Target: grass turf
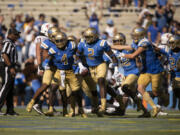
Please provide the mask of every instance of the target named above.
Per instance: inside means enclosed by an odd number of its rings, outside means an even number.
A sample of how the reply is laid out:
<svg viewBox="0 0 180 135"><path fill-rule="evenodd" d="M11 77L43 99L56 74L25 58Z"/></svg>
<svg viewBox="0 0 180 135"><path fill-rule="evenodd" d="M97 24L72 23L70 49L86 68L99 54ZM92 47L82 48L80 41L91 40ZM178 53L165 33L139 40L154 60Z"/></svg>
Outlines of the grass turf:
<svg viewBox="0 0 180 135"><path fill-rule="evenodd" d="M25 111L25 108L16 108L16 112L20 113L20 116L0 116L0 135L57 135L64 134L68 135L70 134L77 135L91 135L89 134L98 135L112 135L116 134L127 135L165 135L176 135L180 134L180 112L176 110L168 111L169 115L167 116L160 116L156 118L136 118L141 113L138 113L134 110L127 110L126 115L122 117L118 116L106 116L102 118L98 118L97 116L92 114L88 114L88 118L82 118L79 116L72 118L66 118L61 116L63 115L51 117L41 116L34 112L29 113Z"/></svg>

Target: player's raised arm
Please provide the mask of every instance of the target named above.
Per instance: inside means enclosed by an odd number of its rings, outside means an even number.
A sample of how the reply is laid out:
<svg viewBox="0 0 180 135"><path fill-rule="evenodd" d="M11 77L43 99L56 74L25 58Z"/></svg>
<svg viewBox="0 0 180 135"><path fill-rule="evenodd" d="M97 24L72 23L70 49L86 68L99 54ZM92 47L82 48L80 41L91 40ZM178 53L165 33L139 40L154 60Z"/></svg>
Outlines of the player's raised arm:
<svg viewBox="0 0 180 135"><path fill-rule="evenodd" d="M112 45L111 48L117 50L132 50L132 47L129 45Z"/></svg>

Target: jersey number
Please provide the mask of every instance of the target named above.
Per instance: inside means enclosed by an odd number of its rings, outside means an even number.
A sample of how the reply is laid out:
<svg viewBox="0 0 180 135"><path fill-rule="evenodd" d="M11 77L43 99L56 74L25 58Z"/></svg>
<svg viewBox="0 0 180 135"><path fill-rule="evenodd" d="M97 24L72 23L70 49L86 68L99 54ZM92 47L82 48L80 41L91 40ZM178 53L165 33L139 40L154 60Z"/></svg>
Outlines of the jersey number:
<svg viewBox="0 0 180 135"><path fill-rule="evenodd" d="M65 54L64 53L61 59L61 60L64 64L65 65L69 64L68 63L67 55Z"/></svg>
<svg viewBox="0 0 180 135"><path fill-rule="evenodd" d="M92 48L88 48L88 55L89 59L95 59L93 58L94 54L94 49Z"/></svg>

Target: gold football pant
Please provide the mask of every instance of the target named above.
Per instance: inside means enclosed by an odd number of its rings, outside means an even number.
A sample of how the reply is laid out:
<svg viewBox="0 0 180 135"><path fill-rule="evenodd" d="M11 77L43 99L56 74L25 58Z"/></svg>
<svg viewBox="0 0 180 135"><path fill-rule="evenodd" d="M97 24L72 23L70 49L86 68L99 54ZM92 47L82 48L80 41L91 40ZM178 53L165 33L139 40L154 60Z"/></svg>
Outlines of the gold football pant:
<svg viewBox="0 0 180 135"><path fill-rule="evenodd" d="M74 70L65 70L65 80L64 84L65 82L65 86L64 89L61 85L61 79L60 70L58 69L55 74L54 77L53 81L52 79L52 84L60 85L59 89L62 90L64 90L66 87L68 85L72 91L75 91L80 89L80 84L76 76L73 71Z"/></svg>

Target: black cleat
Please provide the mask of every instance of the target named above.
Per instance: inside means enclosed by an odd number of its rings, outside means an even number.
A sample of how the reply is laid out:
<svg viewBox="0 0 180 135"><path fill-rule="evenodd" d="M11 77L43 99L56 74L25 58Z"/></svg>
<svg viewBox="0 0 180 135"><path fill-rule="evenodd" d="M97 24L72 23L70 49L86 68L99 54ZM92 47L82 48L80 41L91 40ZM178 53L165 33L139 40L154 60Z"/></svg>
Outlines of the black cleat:
<svg viewBox="0 0 180 135"><path fill-rule="evenodd" d="M150 118L151 116L150 112L144 112L143 114L138 116L138 118Z"/></svg>
<svg viewBox="0 0 180 135"><path fill-rule="evenodd" d="M44 114L40 105L39 104L35 104L34 106L33 104L33 108L38 114L43 115Z"/></svg>
<svg viewBox="0 0 180 135"><path fill-rule="evenodd" d="M14 116L19 116L19 114L14 111L10 111L12 112L6 112L5 115Z"/></svg>

